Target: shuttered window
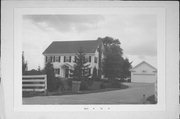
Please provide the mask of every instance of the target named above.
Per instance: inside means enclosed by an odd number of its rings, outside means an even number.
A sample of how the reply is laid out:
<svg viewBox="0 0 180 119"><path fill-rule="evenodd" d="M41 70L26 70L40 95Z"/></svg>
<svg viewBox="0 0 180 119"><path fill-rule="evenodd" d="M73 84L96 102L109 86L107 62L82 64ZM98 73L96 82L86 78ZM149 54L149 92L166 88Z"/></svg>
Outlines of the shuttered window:
<svg viewBox="0 0 180 119"><path fill-rule="evenodd" d="M91 56L89 56L89 62L91 62Z"/></svg>
<svg viewBox="0 0 180 119"><path fill-rule="evenodd" d="M71 56L64 56L64 62L71 62Z"/></svg>
<svg viewBox="0 0 180 119"><path fill-rule="evenodd" d="M97 63L97 57L94 57L94 63Z"/></svg>
<svg viewBox="0 0 180 119"><path fill-rule="evenodd" d="M58 62L61 62L61 56L59 56L59 58Z"/></svg>
<svg viewBox="0 0 180 119"><path fill-rule="evenodd" d="M46 55L45 57L45 61L47 64L48 60L48 57Z"/></svg>

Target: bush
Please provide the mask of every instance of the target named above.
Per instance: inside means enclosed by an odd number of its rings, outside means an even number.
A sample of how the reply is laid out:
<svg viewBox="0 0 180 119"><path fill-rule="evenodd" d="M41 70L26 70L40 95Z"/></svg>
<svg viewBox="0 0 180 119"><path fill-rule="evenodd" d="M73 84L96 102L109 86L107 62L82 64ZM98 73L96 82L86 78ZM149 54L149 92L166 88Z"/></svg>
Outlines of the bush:
<svg viewBox="0 0 180 119"><path fill-rule="evenodd" d="M113 80L111 81L110 82L110 87L113 88L121 88L121 84L120 86L121 83L117 80Z"/></svg>
<svg viewBox="0 0 180 119"><path fill-rule="evenodd" d="M92 85L88 88L91 90L97 90L101 89L102 82L100 81L93 81Z"/></svg>
<svg viewBox="0 0 180 119"><path fill-rule="evenodd" d="M49 62L48 62L45 67L45 72L47 76L47 89L48 91L52 91L56 90L57 84L55 76L54 71L53 65Z"/></svg>
<svg viewBox="0 0 180 119"><path fill-rule="evenodd" d="M86 78L81 81L80 90L89 90L93 83L93 80Z"/></svg>
<svg viewBox="0 0 180 119"><path fill-rule="evenodd" d="M71 90L72 86L72 79L67 78L69 79L65 79L57 78L57 89L61 92L65 92Z"/></svg>
<svg viewBox="0 0 180 119"><path fill-rule="evenodd" d="M155 95L152 95L150 96L145 100L148 101L152 104L157 104L157 101L155 101Z"/></svg>
<svg viewBox="0 0 180 119"><path fill-rule="evenodd" d="M101 87L102 89L107 88L118 88L123 89L129 87L124 85L120 82L122 81L116 80L105 80L103 81L102 82Z"/></svg>

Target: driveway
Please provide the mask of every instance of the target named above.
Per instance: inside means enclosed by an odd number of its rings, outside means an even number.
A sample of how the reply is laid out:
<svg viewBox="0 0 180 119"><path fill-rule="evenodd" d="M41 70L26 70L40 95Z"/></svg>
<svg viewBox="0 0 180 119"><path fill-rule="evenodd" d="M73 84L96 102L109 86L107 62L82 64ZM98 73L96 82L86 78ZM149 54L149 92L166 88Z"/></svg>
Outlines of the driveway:
<svg viewBox="0 0 180 119"><path fill-rule="evenodd" d="M147 97L154 94L154 84L138 83L124 83L124 84L129 86L129 88L125 89L116 90L112 91L102 92L97 93L81 94L70 95L52 96L40 96L27 98L23 98L23 104L139 104L143 103L144 98L143 97L144 93L146 97Z"/></svg>

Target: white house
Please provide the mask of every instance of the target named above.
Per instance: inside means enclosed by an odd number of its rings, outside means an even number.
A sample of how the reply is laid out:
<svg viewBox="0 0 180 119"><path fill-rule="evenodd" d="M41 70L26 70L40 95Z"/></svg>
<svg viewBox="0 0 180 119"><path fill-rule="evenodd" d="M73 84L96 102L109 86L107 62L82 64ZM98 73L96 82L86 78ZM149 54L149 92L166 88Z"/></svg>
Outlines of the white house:
<svg viewBox="0 0 180 119"><path fill-rule="evenodd" d="M100 48L101 50L103 46L101 40L88 40L86 41L56 41L52 42L49 46L43 53L43 54L45 57L45 65L47 62L51 62L52 63L55 70L55 75L58 77L62 77L66 78L70 77L70 70L68 69L73 69L73 67L75 63L75 57L79 49L82 48L86 55L86 59L88 62L86 63L90 64L88 73L91 74L93 73L93 68L96 68L98 72L99 68L100 70L101 65L100 65L102 57L102 55L100 55Z"/></svg>
<svg viewBox="0 0 180 119"><path fill-rule="evenodd" d="M135 82L146 83L155 83L157 79L157 69L148 63L144 61L142 62L131 69L131 82Z"/></svg>

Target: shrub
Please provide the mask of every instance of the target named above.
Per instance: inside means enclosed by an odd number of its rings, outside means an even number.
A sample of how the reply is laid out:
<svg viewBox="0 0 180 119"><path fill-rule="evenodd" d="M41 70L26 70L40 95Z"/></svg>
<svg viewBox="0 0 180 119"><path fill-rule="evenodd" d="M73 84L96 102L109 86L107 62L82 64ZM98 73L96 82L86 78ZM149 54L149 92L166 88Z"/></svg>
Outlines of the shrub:
<svg viewBox="0 0 180 119"><path fill-rule="evenodd" d="M57 83L56 80L55 76L54 71L53 65L49 62L48 62L45 67L45 72L47 76L47 87L48 91L54 91L56 88Z"/></svg>
<svg viewBox="0 0 180 119"><path fill-rule="evenodd" d="M71 90L72 86L72 79L69 79L71 78L65 79L57 78L57 89L62 92L65 92Z"/></svg>
<svg viewBox="0 0 180 119"><path fill-rule="evenodd" d="M107 88L120 88L121 89L128 88L128 86L122 84L121 81L117 80L106 80L102 81L101 87L102 89Z"/></svg>
<svg viewBox="0 0 180 119"><path fill-rule="evenodd" d="M86 78L85 78L81 81L80 90L87 90L92 86L93 82L93 80Z"/></svg>
<svg viewBox="0 0 180 119"><path fill-rule="evenodd" d="M99 79L98 78L97 70L95 66L93 69L92 79L95 80Z"/></svg>
<svg viewBox="0 0 180 119"><path fill-rule="evenodd" d="M157 101L155 101L155 95L150 95L152 96L149 96L146 100L150 102L152 104L157 104Z"/></svg>

